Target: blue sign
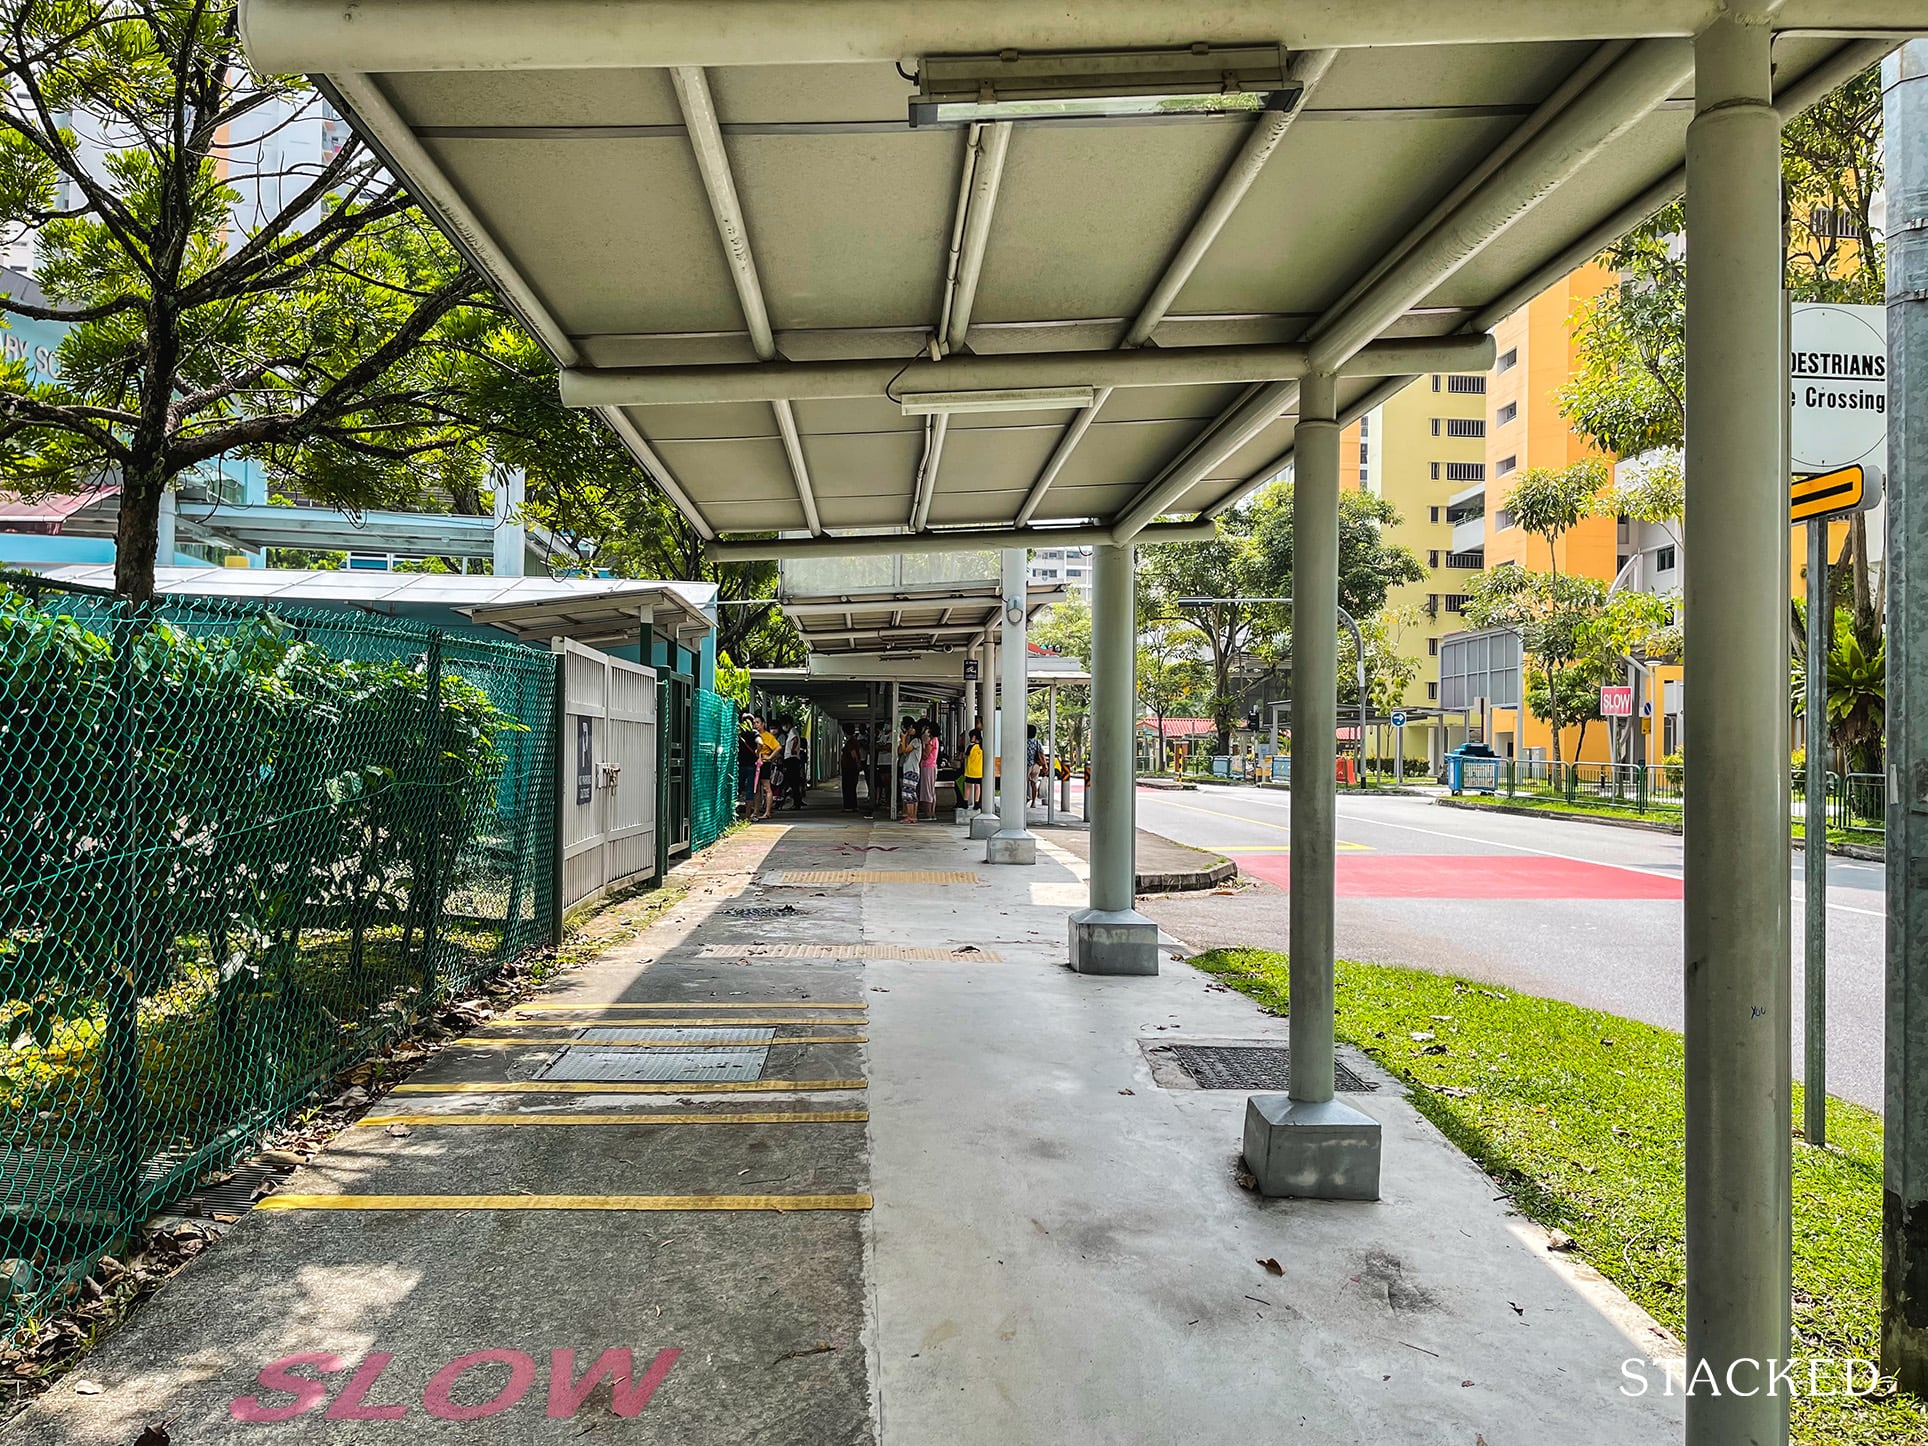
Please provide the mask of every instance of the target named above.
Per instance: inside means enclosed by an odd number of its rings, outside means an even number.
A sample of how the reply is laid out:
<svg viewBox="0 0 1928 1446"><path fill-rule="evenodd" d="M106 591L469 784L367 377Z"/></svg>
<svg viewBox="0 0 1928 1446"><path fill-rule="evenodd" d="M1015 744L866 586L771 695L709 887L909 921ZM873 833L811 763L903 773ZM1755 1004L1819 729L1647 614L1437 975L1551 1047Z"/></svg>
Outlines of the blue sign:
<svg viewBox="0 0 1928 1446"><path fill-rule="evenodd" d="M1390 715L1391 726L1402 729L1407 723L1407 714L1402 710L1395 710Z"/></svg>

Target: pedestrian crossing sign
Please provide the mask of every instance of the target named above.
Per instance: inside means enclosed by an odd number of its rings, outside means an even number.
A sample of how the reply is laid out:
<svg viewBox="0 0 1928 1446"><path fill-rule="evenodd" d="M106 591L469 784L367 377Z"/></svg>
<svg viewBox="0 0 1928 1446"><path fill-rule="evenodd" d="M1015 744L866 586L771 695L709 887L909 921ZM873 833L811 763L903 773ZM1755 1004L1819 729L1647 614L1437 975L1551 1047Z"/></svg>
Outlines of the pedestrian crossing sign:
<svg viewBox="0 0 1928 1446"><path fill-rule="evenodd" d="M1793 478L1790 489L1790 521L1795 524L1873 509L1881 500L1881 475L1878 469L1868 464L1853 464L1827 473Z"/></svg>

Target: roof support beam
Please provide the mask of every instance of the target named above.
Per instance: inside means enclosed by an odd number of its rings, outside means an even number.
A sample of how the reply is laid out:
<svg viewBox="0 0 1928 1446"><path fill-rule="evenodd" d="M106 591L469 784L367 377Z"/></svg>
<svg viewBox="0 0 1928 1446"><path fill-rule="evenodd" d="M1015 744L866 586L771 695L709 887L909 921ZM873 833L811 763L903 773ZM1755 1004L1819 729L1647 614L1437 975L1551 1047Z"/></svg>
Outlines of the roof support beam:
<svg viewBox="0 0 1928 1446"><path fill-rule="evenodd" d="M969 4L909 4L894 0L703 0L389 0L357 6L318 0L242 0L242 30L251 59L263 74L887 63L923 54L993 52L1016 45L1029 49L1155 49L1193 38L1218 44L1283 44L1288 50L1692 36L1723 12L1722 0L1307 0L1199 0L1175 19L1170 0L1088 0L1078 5L1042 6L1031 0L975 0ZM1920 28L1920 0L1788 0L1777 22L1781 28L1891 34Z"/></svg>
<svg viewBox="0 0 1928 1446"><path fill-rule="evenodd" d="M1292 56L1289 73L1304 86L1297 105L1290 111L1266 112L1255 121L1242 146L1181 243L1121 342L1122 349L1141 348L1152 336L1215 239L1258 178L1277 147L1336 58L1336 50L1320 50ZM1106 386L1072 419L1016 514L1016 525L1029 524L1050 488L1108 400L1113 389Z"/></svg>
<svg viewBox="0 0 1928 1446"><path fill-rule="evenodd" d="M705 553L712 561L725 562L952 552L995 548L1081 546L1102 543L1111 537L1111 528L1099 526L1037 528L964 529L918 533L875 533L811 538L719 539L706 544ZM1144 544L1172 541L1203 541L1216 535L1215 523L1196 521L1148 528L1134 540Z"/></svg>
<svg viewBox="0 0 1928 1446"><path fill-rule="evenodd" d="M441 228L498 291L562 368L578 365L581 356L574 343L369 75L354 73L332 75L329 88L339 110L359 121L359 129L394 174L407 176L411 196L439 221ZM715 531L641 433L614 406L597 406L603 418L706 540Z"/></svg>
<svg viewBox="0 0 1928 1446"><path fill-rule="evenodd" d="M1311 332L1310 360L1315 371L1337 370L1411 306L1417 305L1488 244L1579 171L1589 160L1692 79L1692 43L1676 40L1652 40L1631 46L1578 94L1567 98L1564 87L1522 125L1531 136L1444 216L1424 226L1403 245L1404 257L1349 302L1328 313Z"/></svg>
<svg viewBox="0 0 1928 1446"><path fill-rule="evenodd" d="M565 370L561 375L562 398L569 406L633 406L900 396L919 392L1023 389L1058 386L1131 387L1233 384L1296 379L1308 370L1307 347L1294 344L1274 346L1160 347L1118 352L1078 351L948 357L941 361L879 360L721 364L712 366ZM1475 371L1489 365L1477 338L1395 338L1363 347L1339 370L1341 375L1401 375L1434 370Z"/></svg>
<svg viewBox="0 0 1928 1446"><path fill-rule="evenodd" d="M778 354L746 224L706 75L701 67L678 67L671 76L688 135L756 355L765 363ZM821 534L822 527L792 407L786 399L772 399L775 418L806 526L813 535Z"/></svg>

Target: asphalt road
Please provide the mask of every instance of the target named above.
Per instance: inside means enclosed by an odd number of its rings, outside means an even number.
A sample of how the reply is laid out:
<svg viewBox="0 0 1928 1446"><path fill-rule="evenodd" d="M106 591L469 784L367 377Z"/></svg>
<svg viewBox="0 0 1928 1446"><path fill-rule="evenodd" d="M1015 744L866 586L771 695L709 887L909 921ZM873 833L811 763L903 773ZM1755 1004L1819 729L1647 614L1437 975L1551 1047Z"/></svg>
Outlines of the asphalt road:
<svg viewBox="0 0 1928 1446"><path fill-rule="evenodd" d="M1341 796L1338 813L1336 940L1341 957L1445 972L1500 984L1676 1029L1682 1028L1682 840L1676 835L1436 806L1426 798ZM1286 944L1289 793L1249 789L1201 788L1194 792L1139 790L1138 825L1172 839L1234 857L1251 885L1235 895L1176 895L1143 900L1139 908L1193 948L1244 944L1283 949ZM1880 865L1836 858L1829 863L1829 1093L1878 1109L1882 1103L1884 879ZM1801 1073L1803 890L1801 860L1795 855L1792 888L1794 1069Z"/></svg>

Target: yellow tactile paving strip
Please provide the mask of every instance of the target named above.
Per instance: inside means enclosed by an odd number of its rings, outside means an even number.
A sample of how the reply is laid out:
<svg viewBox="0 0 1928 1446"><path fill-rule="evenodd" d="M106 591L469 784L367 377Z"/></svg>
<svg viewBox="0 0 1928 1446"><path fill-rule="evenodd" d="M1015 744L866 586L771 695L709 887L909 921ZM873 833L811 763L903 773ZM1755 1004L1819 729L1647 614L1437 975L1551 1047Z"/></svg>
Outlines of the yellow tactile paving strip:
<svg viewBox="0 0 1928 1446"><path fill-rule="evenodd" d="M841 1091L867 1089L867 1082L861 1079L826 1079L822 1080L772 1080L684 1082L507 1081L499 1082L403 1083L394 1087L390 1094L484 1094L511 1093L668 1094Z"/></svg>
<svg viewBox="0 0 1928 1446"><path fill-rule="evenodd" d="M678 1196L472 1195L311 1195L284 1193L263 1197L254 1208L269 1211L410 1211L487 1210L663 1212L674 1211L860 1211L872 1209L872 1197L867 1194L823 1195L700 1195Z"/></svg>
<svg viewBox="0 0 1928 1446"><path fill-rule="evenodd" d="M351 1128L424 1127L510 1127L740 1125L862 1123L870 1118L867 1110L804 1112L768 1111L702 1111L692 1112L641 1110L616 1113L567 1112L526 1112L507 1114L445 1114L437 1113L369 1115L355 1122Z"/></svg>
<svg viewBox="0 0 1928 1446"><path fill-rule="evenodd" d="M775 886L839 885L855 884L896 884L975 885L987 882L973 872L958 870L903 870L813 869L809 870L779 870L763 876L763 882Z"/></svg>
<svg viewBox="0 0 1928 1446"><path fill-rule="evenodd" d="M667 1049L687 1052L700 1050L761 1049L785 1045L806 1045L868 1043L866 1035L839 1036L779 1036L769 1040L729 1041L651 1040L647 1041L593 1040L573 1036L553 1037L471 1037L452 1041L451 1048L522 1048L571 1047L597 1050L624 1049Z"/></svg>
<svg viewBox="0 0 1928 1446"><path fill-rule="evenodd" d="M949 960L1003 962L1002 956L993 951L981 949L948 949L896 945L885 943L850 943L846 944L705 945L699 957L708 958L750 957L775 959L868 958L912 961L925 960Z"/></svg>

